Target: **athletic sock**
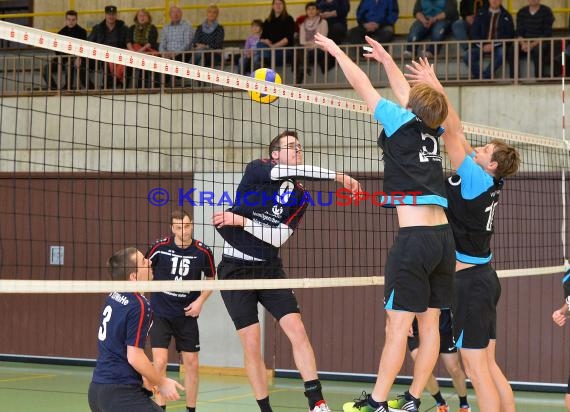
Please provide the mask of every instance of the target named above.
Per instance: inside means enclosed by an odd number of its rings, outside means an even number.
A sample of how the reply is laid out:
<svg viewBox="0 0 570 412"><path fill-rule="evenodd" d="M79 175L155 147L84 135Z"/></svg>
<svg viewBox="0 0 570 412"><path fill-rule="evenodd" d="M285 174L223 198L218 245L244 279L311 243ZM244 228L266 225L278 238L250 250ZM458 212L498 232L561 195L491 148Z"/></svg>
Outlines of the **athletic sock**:
<svg viewBox="0 0 570 412"><path fill-rule="evenodd" d="M166 411L166 405L158 405L161 409L162 407L162 410Z"/></svg>
<svg viewBox="0 0 570 412"><path fill-rule="evenodd" d="M469 407L469 404L467 400L467 395L463 396L459 396L460 406L461 407Z"/></svg>
<svg viewBox="0 0 570 412"><path fill-rule="evenodd" d="M196 407L188 407L187 405L186 410L186 412L196 412Z"/></svg>
<svg viewBox="0 0 570 412"><path fill-rule="evenodd" d="M261 412L273 412L273 411L270 405L269 398L270 397L268 397L261 399L257 400L257 402Z"/></svg>
<svg viewBox="0 0 570 412"><path fill-rule="evenodd" d="M433 399L434 398L438 405L445 405L446 403L445 399L442 396L440 391L439 390L436 394L432 394Z"/></svg>
<svg viewBox="0 0 570 412"><path fill-rule="evenodd" d="M304 393L308 400L310 410L314 409L317 402L325 400L322 393L322 387L320 381L318 379L304 382L305 393Z"/></svg>

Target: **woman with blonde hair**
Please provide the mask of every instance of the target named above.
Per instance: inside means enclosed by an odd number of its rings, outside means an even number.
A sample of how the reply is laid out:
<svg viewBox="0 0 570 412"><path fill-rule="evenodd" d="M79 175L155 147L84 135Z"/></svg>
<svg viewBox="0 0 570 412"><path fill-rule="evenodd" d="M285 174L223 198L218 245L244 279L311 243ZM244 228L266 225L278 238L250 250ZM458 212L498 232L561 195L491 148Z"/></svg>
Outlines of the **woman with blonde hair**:
<svg viewBox="0 0 570 412"><path fill-rule="evenodd" d="M221 61L221 53L206 53L207 50L221 50L223 47L225 32L223 26L218 22L219 10L217 5L211 4L206 10L206 19L198 27L195 33L193 41L193 50L201 52L199 53L194 53L192 63L199 64L204 60L204 66L211 66L217 64Z"/></svg>

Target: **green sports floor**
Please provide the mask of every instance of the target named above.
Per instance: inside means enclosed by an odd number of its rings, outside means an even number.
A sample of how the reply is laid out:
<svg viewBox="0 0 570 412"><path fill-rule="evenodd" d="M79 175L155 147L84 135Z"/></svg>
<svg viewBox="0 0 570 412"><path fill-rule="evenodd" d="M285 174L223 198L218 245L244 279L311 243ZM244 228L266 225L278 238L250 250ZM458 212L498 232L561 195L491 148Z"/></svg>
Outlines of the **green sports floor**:
<svg viewBox="0 0 570 412"><path fill-rule="evenodd" d="M0 410L8 412L28 412L32 411L53 412L89 412L86 395L92 372L91 367L44 365L24 363L0 362ZM254 412L258 411L246 378L214 375L202 375L197 410L201 412ZM275 378L270 388L272 406L275 411L307 411L307 406L300 381L296 379ZM516 392L517 412L537 411L565 412L563 393ZM335 381L323 381L324 391L329 404L335 412L341 412L343 403L357 396L363 389L370 390L373 384ZM457 411L458 401L451 388L443 388L442 391L453 411ZM184 399L169 404L168 411L185 412ZM421 411L433 410L434 403L429 397L424 396ZM404 386L394 386L394 392L406 390ZM472 403L472 412L479 411ZM469 397L473 401L473 393L469 392ZM172 377L178 376L172 372Z"/></svg>

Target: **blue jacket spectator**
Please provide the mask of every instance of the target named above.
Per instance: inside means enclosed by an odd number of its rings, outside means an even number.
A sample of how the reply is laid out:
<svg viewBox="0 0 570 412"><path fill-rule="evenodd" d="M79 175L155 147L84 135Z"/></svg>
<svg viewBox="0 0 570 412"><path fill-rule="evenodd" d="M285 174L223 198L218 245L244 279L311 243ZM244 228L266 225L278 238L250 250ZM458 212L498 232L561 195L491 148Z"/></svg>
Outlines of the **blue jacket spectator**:
<svg viewBox="0 0 570 412"><path fill-rule="evenodd" d="M348 36L349 43L354 44L360 44L365 42L363 37L369 36L381 43L386 43L392 41L394 34L394 25L399 16L399 9L397 0L361 0L356 13L358 25L350 30Z"/></svg>
<svg viewBox="0 0 570 412"><path fill-rule="evenodd" d="M469 56L471 59L471 72L474 78L479 78L481 74L481 54L489 54L493 56L492 60L493 64L492 68L488 65L482 73L483 79L490 79L493 73L502 66L505 56L510 66L510 75L513 76L512 51L510 42L505 43L497 40L508 39L513 39L515 35L514 23L512 17L509 13L502 5L502 0L490 0L488 8L483 8L479 10L475 18L472 28L472 39L482 41L464 54L464 62L469 65Z"/></svg>
<svg viewBox="0 0 570 412"><path fill-rule="evenodd" d="M422 40L430 36L433 42L439 42L444 40L446 35L450 32L452 23L458 19L458 8L456 0L416 0L413 11L413 13L416 19L410 29L407 40L411 44ZM433 57L434 49L434 45L429 45L426 49L424 55L429 58ZM414 55L413 50L411 45L406 48L405 54L408 58Z"/></svg>
<svg viewBox="0 0 570 412"><path fill-rule="evenodd" d="M347 16L350 9L350 4L349 0L317 0L317 7L320 13L321 17L327 20L329 30L328 37L338 44L342 43L345 39L347 34Z"/></svg>
<svg viewBox="0 0 570 412"><path fill-rule="evenodd" d="M206 10L206 18L201 25L198 26L194 35L192 45L195 52L193 58L193 63L198 65L202 63L207 67L210 67L221 62L221 52L207 52L207 50L222 50L225 36L224 27L218 22L219 10L218 6L214 5L210 5Z"/></svg>

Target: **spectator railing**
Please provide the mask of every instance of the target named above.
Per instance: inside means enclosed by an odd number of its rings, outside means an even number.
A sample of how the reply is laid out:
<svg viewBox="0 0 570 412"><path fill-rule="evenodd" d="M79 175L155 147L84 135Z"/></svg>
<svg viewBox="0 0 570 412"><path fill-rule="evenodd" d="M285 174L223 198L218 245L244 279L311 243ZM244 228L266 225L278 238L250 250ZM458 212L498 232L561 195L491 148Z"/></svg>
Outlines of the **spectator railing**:
<svg viewBox="0 0 570 412"><path fill-rule="evenodd" d="M151 89L155 90L190 87L202 87L208 85L152 72L125 67L119 70L103 63L94 61L81 61L72 56L48 54L40 50L32 50L20 55L6 53L0 58L1 82L0 89L3 94L26 91L55 91L124 89L128 90ZM546 82L559 80L561 75L562 38L538 38L537 53L538 61L542 63L535 74L534 61L521 50L521 44L531 40L515 39L498 41L489 53L484 53L478 41L448 41L436 43L434 55L430 57L442 82L449 84L488 82L515 84L523 82ZM316 49L299 47L254 50L254 53L266 53L261 67L274 68L281 76L283 83L308 88L344 88L349 86L342 72L332 57L318 58ZM193 64L197 63L221 70L248 75L261 64L254 59L246 68L240 65L242 49L232 49L182 53L175 58ZM368 75L374 85L378 87L387 86L388 82L384 71L377 62L364 59L362 45L341 45L344 49ZM411 61L403 53L409 43L389 43L385 47L401 68ZM501 50L504 62L495 70L491 70L488 78L484 78L482 69L500 59ZM428 42L416 43L416 58L426 54Z"/></svg>

